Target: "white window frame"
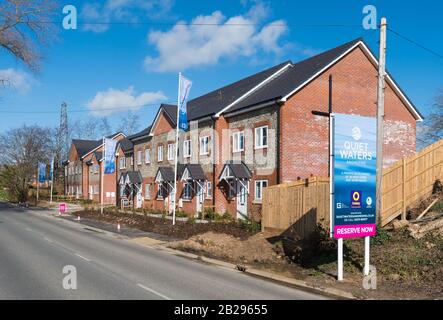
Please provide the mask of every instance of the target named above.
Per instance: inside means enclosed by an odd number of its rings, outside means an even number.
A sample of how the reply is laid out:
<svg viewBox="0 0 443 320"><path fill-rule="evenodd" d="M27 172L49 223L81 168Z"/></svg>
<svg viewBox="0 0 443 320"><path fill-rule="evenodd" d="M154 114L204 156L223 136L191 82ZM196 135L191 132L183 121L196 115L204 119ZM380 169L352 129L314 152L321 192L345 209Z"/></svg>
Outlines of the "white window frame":
<svg viewBox="0 0 443 320"><path fill-rule="evenodd" d="M212 199L212 192L213 194L212 187L212 182L208 181L206 183L206 196L208 199Z"/></svg>
<svg viewBox="0 0 443 320"><path fill-rule="evenodd" d="M263 189L267 187L268 187L268 180L257 180L255 181L255 185L254 194L255 200L260 201L262 201L263 197ZM258 188L260 188L260 197L258 197ZM263 185L266 184L266 186Z"/></svg>
<svg viewBox="0 0 443 320"><path fill-rule="evenodd" d="M137 165L141 165L142 163L142 150L137 150Z"/></svg>
<svg viewBox="0 0 443 320"><path fill-rule="evenodd" d="M145 150L145 163L148 164L150 163L150 149L148 148L146 149Z"/></svg>
<svg viewBox="0 0 443 320"><path fill-rule="evenodd" d="M162 162L163 160L163 145L158 145L157 148L157 160L158 162Z"/></svg>
<svg viewBox="0 0 443 320"><path fill-rule="evenodd" d="M145 184L145 189L144 198L150 200L151 198L151 184Z"/></svg>
<svg viewBox="0 0 443 320"><path fill-rule="evenodd" d="M209 136L202 136L204 137L200 137L200 143L199 147L200 151L200 155L208 155L209 153ZM206 144L205 142L206 140Z"/></svg>
<svg viewBox="0 0 443 320"><path fill-rule="evenodd" d="M190 182L185 182L184 185L183 190L183 194L182 198L185 200L191 200L192 198L192 183ZM189 192L189 194L186 193Z"/></svg>
<svg viewBox="0 0 443 320"><path fill-rule="evenodd" d="M120 165L120 169L126 169L126 157L124 156L123 155L120 159L119 163Z"/></svg>
<svg viewBox="0 0 443 320"><path fill-rule="evenodd" d="M266 126L262 126L255 128L255 149L263 149L268 147L269 132L268 125L264 125ZM264 129L266 129L266 144L263 143L263 141L264 133L263 135ZM261 142L260 140L261 138Z"/></svg>
<svg viewBox="0 0 443 320"><path fill-rule="evenodd" d="M168 159L169 161L173 161L175 157L174 150L175 150L174 148L175 144L174 143L170 143L169 145L168 143Z"/></svg>
<svg viewBox="0 0 443 320"><path fill-rule="evenodd" d="M190 158L192 154L192 145L191 140L185 140L183 143L183 157L186 158ZM189 154L188 152L189 150Z"/></svg>
<svg viewBox="0 0 443 320"><path fill-rule="evenodd" d="M244 151L245 143L245 138L244 131L240 131L238 132L234 132L232 136L233 138L233 152L235 153ZM241 138L239 137L242 137L243 145L240 149L241 142L240 144Z"/></svg>

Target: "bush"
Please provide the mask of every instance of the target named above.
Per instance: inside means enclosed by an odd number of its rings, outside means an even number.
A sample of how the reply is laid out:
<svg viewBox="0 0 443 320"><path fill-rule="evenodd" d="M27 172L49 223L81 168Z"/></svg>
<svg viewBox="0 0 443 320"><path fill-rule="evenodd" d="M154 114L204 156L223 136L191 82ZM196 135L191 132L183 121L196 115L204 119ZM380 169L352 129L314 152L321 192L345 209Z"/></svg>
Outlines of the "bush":
<svg viewBox="0 0 443 320"><path fill-rule="evenodd" d="M216 220L218 215L213 208L205 208L203 218L207 220Z"/></svg>
<svg viewBox="0 0 443 320"><path fill-rule="evenodd" d="M182 211L181 212L180 210L176 212L176 217L183 218L187 218L188 216L188 214L186 212Z"/></svg>
<svg viewBox="0 0 443 320"><path fill-rule="evenodd" d="M370 243L373 245L382 245L386 243L391 240L392 236L389 232L377 225L377 235L375 236L370 238Z"/></svg>
<svg viewBox="0 0 443 320"><path fill-rule="evenodd" d="M242 220L238 220L238 222L237 223L242 227L249 231L251 233L257 233L261 231L261 223L259 222L257 222L248 218L249 219Z"/></svg>

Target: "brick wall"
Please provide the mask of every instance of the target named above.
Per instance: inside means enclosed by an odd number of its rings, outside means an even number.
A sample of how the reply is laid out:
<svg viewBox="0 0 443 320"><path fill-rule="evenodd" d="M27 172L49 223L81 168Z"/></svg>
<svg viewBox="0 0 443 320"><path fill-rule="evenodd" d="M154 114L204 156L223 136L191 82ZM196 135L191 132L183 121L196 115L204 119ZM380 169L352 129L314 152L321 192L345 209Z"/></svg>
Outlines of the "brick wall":
<svg viewBox="0 0 443 320"><path fill-rule="evenodd" d="M313 115L312 110L328 112L329 75L333 75L333 112L376 117L377 89L377 69L368 59L360 48L356 49L326 72L290 98L281 108L281 182L295 181L298 177L304 178L311 175L328 176L328 149L329 141L328 135L329 129L328 118ZM413 116L388 84L386 91L385 112L384 163L385 167L405 156L413 154L416 149L415 140L416 122Z"/></svg>

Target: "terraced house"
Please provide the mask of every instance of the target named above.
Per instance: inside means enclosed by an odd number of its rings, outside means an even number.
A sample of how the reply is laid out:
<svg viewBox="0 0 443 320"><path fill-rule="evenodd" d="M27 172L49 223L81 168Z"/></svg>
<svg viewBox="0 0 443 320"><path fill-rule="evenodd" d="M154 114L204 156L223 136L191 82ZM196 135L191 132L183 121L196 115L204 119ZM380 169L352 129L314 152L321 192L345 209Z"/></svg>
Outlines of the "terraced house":
<svg viewBox="0 0 443 320"><path fill-rule="evenodd" d="M98 202L100 201L101 175L103 165L102 163L103 143L102 139L98 140L89 140L73 139L69 153L69 159L64 162L65 170L65 194L79 199L89 199ZM105 175L104 184L104 203L111 204L115 204L116 200L116 192L115 188L116 182L116 175ZM126 137L123 133L119 132L107 137L118 141Z"/></svg>
<svg viewBox="0 0 443 320"><path fill-rule="evenodd" d="M328 176L329 124L329 109L333 112L375 117L377 97L377 60L363 40L357 39L298 63L287 61L194 99L188 102L188 118L191 128L186 132L181 132L179 140L179 173L177 178L178 208L195 216L207 208L211 208L220 213L227 212L237 218L253 217L259 220L263 189L269 186L312 176ZM120 141L117 152L119 195L119 205L150 208L172 211L174 176L175 135L177 107L172 105L161 105L152 124L141 132ZM422 116L389 74L386 79L384 156L385 166L416 152L416 122L422 120Z"/></svg>

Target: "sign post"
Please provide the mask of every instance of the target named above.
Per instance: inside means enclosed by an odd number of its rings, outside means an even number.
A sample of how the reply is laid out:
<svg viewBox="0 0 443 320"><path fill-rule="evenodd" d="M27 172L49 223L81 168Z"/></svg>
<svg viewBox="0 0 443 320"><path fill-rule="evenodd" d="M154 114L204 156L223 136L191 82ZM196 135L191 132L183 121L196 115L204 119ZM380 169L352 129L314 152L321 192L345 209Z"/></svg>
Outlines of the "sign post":
<svg viewBox="0 0 443 320"><path fill-rule="evenodd" d="M365 237L365 264L364 271L365 275L369 274L369 252L370 236L376 236L376 149L376 118L339 114L334 114L333 119L332 149L334 154L330 156L332 161L331 180L331 201L332 205L331 210L331 230L335 239L338 239L338 281L343 280L343 239Z"/></svg>

